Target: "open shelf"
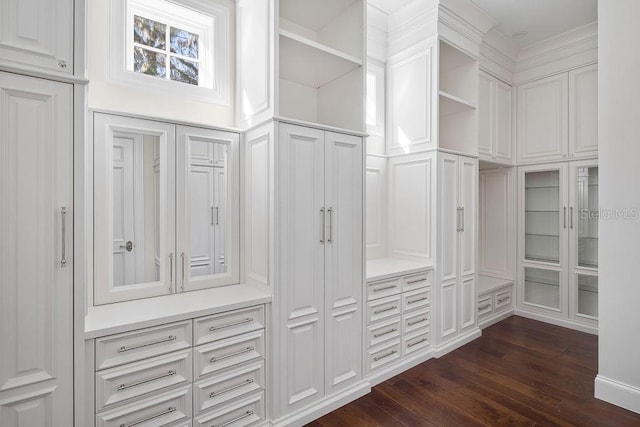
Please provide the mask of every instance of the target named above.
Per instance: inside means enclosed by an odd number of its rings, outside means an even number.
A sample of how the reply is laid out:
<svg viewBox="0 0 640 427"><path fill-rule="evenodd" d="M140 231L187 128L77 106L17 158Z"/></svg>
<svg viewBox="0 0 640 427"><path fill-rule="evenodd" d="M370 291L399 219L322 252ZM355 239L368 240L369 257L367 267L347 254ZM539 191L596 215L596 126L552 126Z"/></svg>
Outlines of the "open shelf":
<svg viewBox="0 0 640 427"><path fill-rule="evenodd" d="M501 278L497 278L480 274L478 277L478 287L477 291L478 295L479 295L493 291L503 287L512 286L514 280Z"/></svg>
<svg viewBox="0 0 640 427"><path fill-rule="evenodd" d="M476 106L471 104L463 99L449 93L440 90L439 95L440 102L439 107L441 116L447 116L452 114L456 114L465 111L472 110L476 109Z"/></svg>

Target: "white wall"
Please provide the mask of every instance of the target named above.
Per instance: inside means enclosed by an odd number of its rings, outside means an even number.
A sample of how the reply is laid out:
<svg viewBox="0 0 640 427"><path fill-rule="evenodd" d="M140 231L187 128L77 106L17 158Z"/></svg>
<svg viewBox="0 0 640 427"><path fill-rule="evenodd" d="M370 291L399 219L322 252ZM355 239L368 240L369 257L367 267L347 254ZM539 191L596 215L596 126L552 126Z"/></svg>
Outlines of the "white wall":
<svg viewBox="0 0 640 427"><path fill-rule="evenodd" d="M637 187L640 180L640 106L637 99L640 92L640 55L636 52L640 42L640 27L637 20L640 15L640 0L600 0L598 7L599 33L599 140L600 174L600 202L603 213L616 208L640 209L640 192ZM615 218L600 221L599 269L600 273L599 314L599 372L596 382L596 397L640 413L640 279L637 274L640 251L640 219Z"/></svg>
<svg viewBox="0 0 640 427"><path fill-rule="evenodd" d="M222 5L229 6L230 20L228 28L229 36L230 67L228 71L230 92L230 105L226 106L189 99L181 99L175 96L144 88L129 86L109 80L109 15L109 4L111 0L92 0L87 2L88 11L87 34L87 72L90 80L88 102L89 108L136 114L172 120L221 126L235 126L234 107L233 102L235 90L235 58L234 54L235 46L235 15L234 2L226 0L217 0Z"/></svg>

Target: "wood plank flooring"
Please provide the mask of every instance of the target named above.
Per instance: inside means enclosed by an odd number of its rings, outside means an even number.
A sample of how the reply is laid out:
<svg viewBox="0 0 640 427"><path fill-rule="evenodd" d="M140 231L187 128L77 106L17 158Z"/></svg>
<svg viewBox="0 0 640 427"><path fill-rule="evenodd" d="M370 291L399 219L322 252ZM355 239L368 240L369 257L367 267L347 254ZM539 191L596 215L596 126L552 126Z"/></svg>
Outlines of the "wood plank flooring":
<svg viewBox="0 0 640 427"><path fill-rule="evenodd" d="M597 337L592 335L514 316L484 330L482 337L439 359L432 359L373 388L371 393L311 423L308 427L347 426L439 426L609 426L613 427L640 426L640 415L593 398L594 380L597 373Z"/></svg>

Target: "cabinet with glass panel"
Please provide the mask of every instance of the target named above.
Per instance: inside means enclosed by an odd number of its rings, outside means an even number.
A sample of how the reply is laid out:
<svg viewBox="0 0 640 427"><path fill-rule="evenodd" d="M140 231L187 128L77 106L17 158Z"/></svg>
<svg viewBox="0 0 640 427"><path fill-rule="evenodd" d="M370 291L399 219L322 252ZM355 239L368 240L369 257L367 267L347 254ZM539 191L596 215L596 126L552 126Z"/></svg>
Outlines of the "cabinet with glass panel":
<svg viewBox="0 0 640 427"><path fill-rule="evenodd" d="M565 317L582 323L595 324L597 317L597 255L598 233L597 223L598 203L598 170L596 161L573 162L519 167L519 263L519 279L518 306L524 310Z"/></svg>

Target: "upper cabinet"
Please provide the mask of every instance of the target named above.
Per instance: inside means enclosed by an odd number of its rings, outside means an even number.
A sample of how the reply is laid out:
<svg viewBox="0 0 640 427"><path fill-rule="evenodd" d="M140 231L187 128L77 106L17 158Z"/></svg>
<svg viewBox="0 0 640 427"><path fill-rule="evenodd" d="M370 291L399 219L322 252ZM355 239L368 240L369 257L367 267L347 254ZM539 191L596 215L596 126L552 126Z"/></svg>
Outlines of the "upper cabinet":
<svg viewBox="0 0 640 427"><path fill-rule="evenodd" d="M518 86L517 125L517 147L519 163L529 163L564 160L583 157L593 157L597 155L597 64L570 71Z"/></svg>
<svg viewBox="0 0 640 427"><path fill-rule="evenodd" d="M512 90L511 86L481 71L479 78L478 123L479 134L478 141L478 153L481 159L498 162L512 164L513 160L512 137Z"/></svg>
<svg viewBox="0 0 640 427"><path fill-rule="evenodd" d="M12 66L52 70L69 74L73 74L73 22L74 0L33 0L29 1L17 0L0 0L0 14L2 21L0 32L0 63Z"/></svg>

